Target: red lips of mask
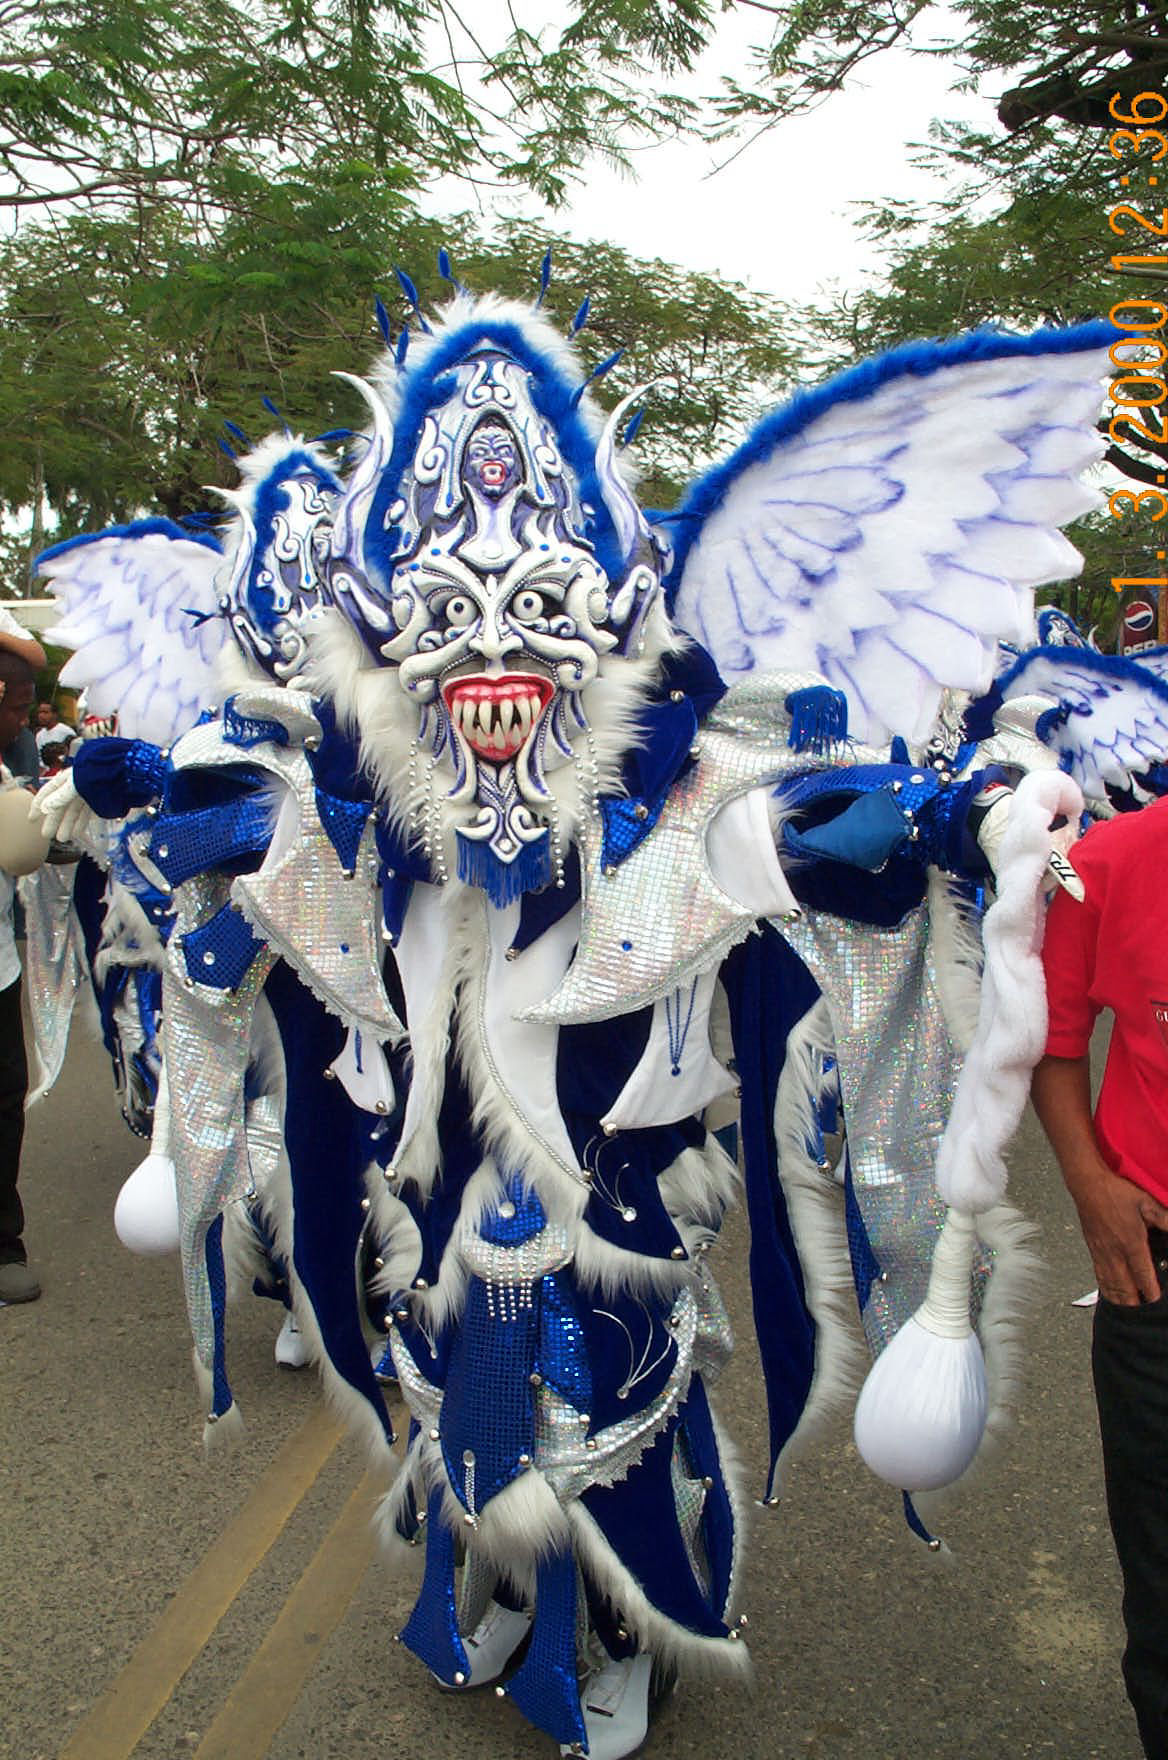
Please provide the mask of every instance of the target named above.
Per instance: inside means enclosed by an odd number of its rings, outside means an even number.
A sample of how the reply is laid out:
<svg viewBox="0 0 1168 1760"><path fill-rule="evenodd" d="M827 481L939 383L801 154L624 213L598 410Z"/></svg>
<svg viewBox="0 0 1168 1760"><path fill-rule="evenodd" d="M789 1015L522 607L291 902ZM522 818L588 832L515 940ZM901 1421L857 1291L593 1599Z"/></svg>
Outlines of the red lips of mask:
<svg viewBox="0 0 1168 1760"><path fill-rule="evenodd" d="M508 673L496 678L479 675L458 678L443 686L443 696L450 719L477 755L495 763L503 763L518 753L554 693L549 679L535 675Z"/></svg>

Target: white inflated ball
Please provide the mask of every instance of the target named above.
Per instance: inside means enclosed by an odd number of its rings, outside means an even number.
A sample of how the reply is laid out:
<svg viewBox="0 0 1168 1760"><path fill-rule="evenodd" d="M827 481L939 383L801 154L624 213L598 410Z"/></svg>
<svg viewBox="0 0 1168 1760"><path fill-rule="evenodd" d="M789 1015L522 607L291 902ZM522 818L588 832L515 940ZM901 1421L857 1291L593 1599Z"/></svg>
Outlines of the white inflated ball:
<svg viewBox="0 0 1168 1760"><path fill-rule="evenodd" d="M971 1331L962 1337L942 1336L925 1328L915 1317L908 1320L875 1362L864 1384L855 1412L854 1433L857 1449L871 1470L896 1488L912 1492L937 1489L957 1479L974 1460L985 1428L988 1400L984 1360L979 1341Z"/></svg>
<svg viewBox="0 0 1168 1760"><path fill-rule="evenodd" d="M144 1255L157 1255L177 1251L179 1247L179 1220L174 1163L169 1157L151 1152L139 1165L122 1186L115 1204L114 1227L120 1241L132 1252Z"/></svg>
<svg viewBox="0 0 1168 1760"><path fill-rule="evenodd" d="M41 866L48 854L50 841L39 818L30 816L35 797L23 787L0 791L0 868L15 876L28 875Z"/></svg>

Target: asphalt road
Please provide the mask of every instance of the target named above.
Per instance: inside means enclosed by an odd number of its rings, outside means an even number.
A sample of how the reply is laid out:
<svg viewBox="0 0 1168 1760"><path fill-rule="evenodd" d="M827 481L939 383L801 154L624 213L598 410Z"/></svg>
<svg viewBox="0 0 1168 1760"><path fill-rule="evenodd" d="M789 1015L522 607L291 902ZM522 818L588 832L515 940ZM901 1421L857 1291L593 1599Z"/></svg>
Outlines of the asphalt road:
<svg viewBox="0 0 1168 1760"><path fill-rule="evenodd" d="M37 1305L0 1310L0 1519L3 1523L0 1670L0 1760L375 1760L550 1757L556 1750L492 1693L459 1700L439 1693L393 1638L413 1604L414 1574L392 1575L373 1557L366 1518L376 1495L355 1449L324 1414L314 1373L276 1370L271 1353L280 1313L257 1299L236 1312L231 1337L233 1380L249 1429L241 1452L205 1461L176 1261L134 1259L119 1246L110 1223L117 1188L142 1151L119 1120L103 1052L78 1030L61 1083L30 1119L22 1185L44 1296ZM1119 1678L1119 1587L1103 1510L1098 1446L1088 1383L1089 1314L1069 1305L1093 1280L1069 1207L1033 1120L1028 1118L1012 1156L1013 1198L1041 1227L1047 1274L1032 1324L1022 1415L1009 1445L936 1521L954 1556L942 1565L904 1529L897 1498L866 1474L843 1429L793 1472L781 1508L757 1512L747 1549L745 1599L757 1683L751 1693L684 1683L656 1721L646 1754L717 1760L955 1760L955 1756L1052 1756L1059 1760L1138 1760L1140 1751ZM717 1394L759 1492L765 1459L761 1397L747 1314L743 1220L736 1217L715 1262L734 1314L740 1349Z"/></svg>

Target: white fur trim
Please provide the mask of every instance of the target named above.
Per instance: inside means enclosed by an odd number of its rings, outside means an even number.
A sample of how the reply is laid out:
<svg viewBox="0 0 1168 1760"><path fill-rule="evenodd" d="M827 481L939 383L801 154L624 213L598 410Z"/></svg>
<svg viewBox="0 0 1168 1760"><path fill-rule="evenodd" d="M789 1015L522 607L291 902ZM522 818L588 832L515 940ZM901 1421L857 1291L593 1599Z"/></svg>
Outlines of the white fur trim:
<svg viewBox="0 0 1168 1760"><path fill-rule="evenodd" d="M1010 817L1001 846L996 878L997 899L985 917L983 932L986 959L977 1029L958 1082L954 1102L938 1153L936 1182L942 1198L956 1209L976 1214L1001 1201L1006 1187L1005 1148L1019 1124L1028 1092L1030 1071L1043 1053L1047 1029L1045 989L1040 954L1044 913L1044 886L1051 843L1050 821L1061 813L1072 819L1082 810L1082 796L1074 781L1060 772L1038 772L1023 778L1010 805Z"/></svg>
<svg viewBox="0 0 1168 1760"><path fill-rule="evenodd" d="M969 1050L976 1028L979 1004L982 963L981 919L947 874L932 866L928 876L928 904L931 948L939 1002L951 1038L962 1055Z"/></svg>
<svg viewBox="0 0 1168 1760"><path fill-rule="evenodd" d="M733 1678L745 1684L753 1669L748 1649L742 1641L699 1636L665 1617L648 1599L640 1585L614 1553L597 1524L579 1502L572 1503L566 1513L578 1557L603 1594L619 1612L626 1628L658 1662L701 1678Z"/></svg>
<svg viewBox="0 0 1168 1760"><path fill-rule="evenodd" d="M814 1379L799 1423L781 1451L773 1483L777 1490L784 1465L804 1453L833 1417L847 1410L861 1383L869 1361L858 1328L857 1300L847 1237L843 1192L832 1177L823 1173L807 1148L807 1130L822 1093L822 1057L835 1052L827 1000L821 997L791 1031L775 1103L775 1128L780 1174L805 1284L808 1305L816 1326Z"/></svg>

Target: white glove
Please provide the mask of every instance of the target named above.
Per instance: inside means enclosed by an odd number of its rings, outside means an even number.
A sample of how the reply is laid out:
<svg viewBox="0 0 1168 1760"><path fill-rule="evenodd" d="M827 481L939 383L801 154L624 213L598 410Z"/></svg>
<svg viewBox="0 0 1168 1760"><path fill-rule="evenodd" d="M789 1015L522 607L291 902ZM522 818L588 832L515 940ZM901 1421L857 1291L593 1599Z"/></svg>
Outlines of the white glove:
<svg viewBox="0 0 1168 1760"><path fill-rule="evenodd" d="M97 822L98 817L79 794L70 772L66 770L45 783L34 798L31 814L42 819L46 836L56 841L68 842L89 825Z"/></svg>
<svg viewBox="0 0 1168 1760"><path fill-rule="evenodd" d="M998 856L1008 823L1014 791L999 784L993 785L982 795L975 796L973 806L985 809L974 834L995 876L998 870ZM1051 881L1063 887L1080 903L1085 897L1084 886L1064 853L1076 839L1076 828L1069 824L1052 834L1052 846L1048 860L1048 873Z"/></svg>

